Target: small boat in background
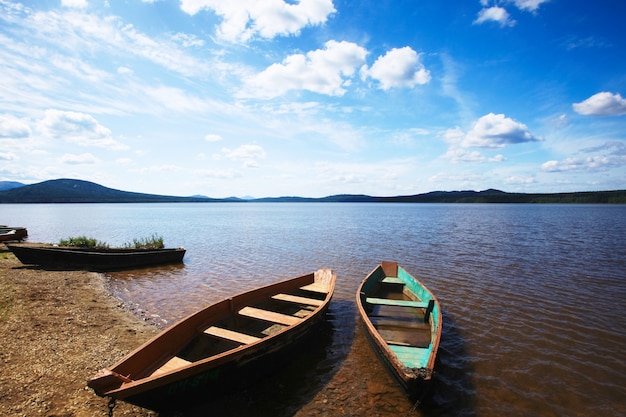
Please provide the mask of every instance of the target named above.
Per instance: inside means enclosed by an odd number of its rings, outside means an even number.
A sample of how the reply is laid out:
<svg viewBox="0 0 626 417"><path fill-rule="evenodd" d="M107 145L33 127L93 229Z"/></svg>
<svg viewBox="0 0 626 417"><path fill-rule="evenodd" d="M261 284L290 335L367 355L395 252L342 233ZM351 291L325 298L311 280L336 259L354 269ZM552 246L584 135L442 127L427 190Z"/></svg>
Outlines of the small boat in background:
<svg viewBox="0 0 626 417"><path fill-rule="evenodd" d="M26 228L22 227L18 227L0 226L0 242L15 241L21 241L26 238L28 234Z"/></svg>
<svg viewBox="0 0 626 417"><path fill-rule="evenodd" d="M106 271L127 269L182 262L186 250L182 248L160 248L154 249L132 248L90 248L58 246L46 244L25 243L23 244L6 244L7 248L24 264L46 267L74 269L81 269L97 271Z"/></svg>
<svg viewBox="0 0 626 417"><path fill-rule="evenodd" d="M258 288L217 302L190 315L159 334L138 348L113 366L101 370L86 383L97 395L125 401L146 408L159 411L183 408L198 399L205 400L228 392L263 374L259 369L275 369L280 366L286 351L309 334L313 328L321 323L327 310L334 291L336 276L330 269L321 269L316 272Z"/></svg>
<svg viewBox="0 0 626 417"><path fill-rule="evenodd" d="M369 340L392 374L412 398L418 398L427 388L426 383L432 378L441 335L442 323L441 309L438 300L423 284L394 262L382 262L363 280L357 292L356 299L357 308Z"/></svg>

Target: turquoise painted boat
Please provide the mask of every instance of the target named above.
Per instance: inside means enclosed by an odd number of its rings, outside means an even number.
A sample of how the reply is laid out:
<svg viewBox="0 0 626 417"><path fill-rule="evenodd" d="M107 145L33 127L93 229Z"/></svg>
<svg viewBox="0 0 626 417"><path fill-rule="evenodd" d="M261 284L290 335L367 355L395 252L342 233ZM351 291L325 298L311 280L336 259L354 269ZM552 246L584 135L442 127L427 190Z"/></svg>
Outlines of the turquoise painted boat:
<svg viewBox="0 0 626 417"><path fill-rule="evenodd" d="M384 261L375 268L362 282L357 292L356 301L358 311L369 339L374 348L392 374L412 398L417 398L424 392L433 375L437 353L441 336L442 320L440 304L430 290L396 263Z"/></svg>

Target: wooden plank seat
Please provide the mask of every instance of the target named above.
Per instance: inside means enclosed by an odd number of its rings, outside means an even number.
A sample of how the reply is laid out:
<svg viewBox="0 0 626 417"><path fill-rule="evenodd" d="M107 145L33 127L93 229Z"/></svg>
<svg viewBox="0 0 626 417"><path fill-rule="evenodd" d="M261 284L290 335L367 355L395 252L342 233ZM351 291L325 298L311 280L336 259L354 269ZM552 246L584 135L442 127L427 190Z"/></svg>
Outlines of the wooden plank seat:
<svg viewBox="0 0 626 417"><path fill-rule="evenodd" d="M299 304L314 306L321 306L324 302L324 300L319 300L311 298L280 293L275 295L271 297L276 300Z"/></svg>
<svg viewBox="0 0 626 417"><path fill-rule="evenodd" d="M244 309L239 310L238 314L248 317L260 320L277 323L289 326L294 325L301 321L303 319L293 316L284 314L266 310L248 306L243 308Z"/></svg>
<svg viewBox="0 0 626 417"><path fill-rule="evenodd" d="M383 305L404 307L427 308L429 304L428 301L419 301L405 300L385 299L381 298L367 297L366 302L370 304Z"/></svg>
<svg viewBox="0 0 626 417"><path fill-rule="evenodd" d="M314 283L310 284L300 287L301 291L302 290L319 293L323 294L327 294L328 292L328 287L326 284L314 282Z"/></svg>
<svg viewBox="0 0 626 417"><path fill-rule="evenodd" d="M237 342L241 344L249 344L261 340L261 338L231 330L215 326L212 326L203 331L206 334L215 337L229 340Z"/></svg>
<svg viewBox="0 0 626 417"><path fill-rule="evenodd" d="M193 363L182 358L177 356L174 356L157 369L154 371L152 375L158 375L163 374L182 367Z"/></svg>
<svg viewBox="0 0 626 417"><path fill-rule="evenodd" d="M401 279L397 277L386 277L380 282L384 283L395 284L405 284L405 282Z"/></svg>

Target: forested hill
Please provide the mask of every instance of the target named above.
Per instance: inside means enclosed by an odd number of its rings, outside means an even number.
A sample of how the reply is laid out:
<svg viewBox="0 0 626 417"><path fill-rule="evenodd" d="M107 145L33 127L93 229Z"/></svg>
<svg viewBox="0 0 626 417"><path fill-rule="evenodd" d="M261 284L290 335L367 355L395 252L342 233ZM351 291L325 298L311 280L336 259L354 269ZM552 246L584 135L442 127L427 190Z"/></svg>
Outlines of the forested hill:
<svg viewBox="0 0 626 417"><path fill-rule="evenodd" d="M179 197L128 192L109 188L87 181L71 179L58 179L41 182L36 184L14 187L4 191L0 191L0 203L134 203L157 202L173 202L218 201L213 199L193 197Z"/></svg>
<svg viewBox="0 0 626 417"><path fill-rule="evenodd" d="M626 204L626 190L543 194L509 193L492 189L481 191L438 191L422 194L404 196L384 197L344 194L320 198L286 197L247 199L230 198L226 199L216 199L200 196L182 197L137 193L112 189L91 182L73 179L57 179L30 185L15 183L3 188L4 183L0 182L0 203L10 204L29 203L134 203L167 202L231 202L235 201L248 202L321 202L420 203L512 203L585 204Z"/></svg>

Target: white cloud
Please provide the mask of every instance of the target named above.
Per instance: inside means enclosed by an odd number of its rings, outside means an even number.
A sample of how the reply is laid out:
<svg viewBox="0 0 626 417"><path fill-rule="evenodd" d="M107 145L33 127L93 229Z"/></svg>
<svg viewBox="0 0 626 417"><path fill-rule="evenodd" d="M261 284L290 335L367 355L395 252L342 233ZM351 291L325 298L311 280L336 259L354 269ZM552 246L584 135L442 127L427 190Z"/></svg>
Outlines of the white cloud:
<svg viewBox="0 0 626 417"><path fill-rule="evenodd" d="M28 123L12 115L8 114L0 114L0 138L25 138L31 136L31 130Z"/></svg>
<svg viewBox="0 0 626 417"><path fill-rule="evenodd" d="M227 1L219 0L181 0L180 9L193 16L202 10L210 10L223 19L216 33L220 38L233 42L245 42L257 36L263 38L270 39L276 36L298 34L301 29L307 26L319 25L325 23L329 15L336 11L331 0L301 0L296 2L279 0L231 0Z"/></svg>
<svg viewBox="0 0 626 417"><path fill-rule="evenodd" d="M489 113L476 121L472 128L462 140L461 145L465 147L479 147L492 148L505 147L506 145L537 141L541 140L532 135L526 125L500 114Z"/></svg>
<svg viewBox="0 0 626 417"><path fill-rule="evenodd" d="M368 76L380 82L382 90L387 90L394 87L404 87L411 88L418 84L425 84L429 82L431 77L429 72L420 61L420 56L414 50L407 46L402 48L395 48L387 52L384 56L380 56L370 68L363 68L361 72L362 76Z"/></svg>
<svg viewBox="0 0 626 417"><path fill-rule="evenodd" d="M626 164L626 145L620 141L609 141L600 145L583 149L580 149L582 153L588 154L588 156L576 156L567 158L561 161L553 160L545 162L541 167L543 171L548 172L585 171L602 171L614 168L623 168Z"/></svg>
<svg viewBox="0 0 626 417"><path fill-rule="evenodd" d="M61 2L62 6L66 7L75 8L84 8L88 7L88 3L87 0L62 0Z"/></svg>
<svg viewBox="0 0 626 417"><path fill-rule="evenodd" d="M626 161L626 157L616 158L611 158L607 156L591 156L583 158L577 157L568 158L562 161L552 160L544 163L541 167L543 171L550 172L578 171L602 169L617 165L615 164L623 165Z"/></svg>
<svg viewBox="0 0 626 417"><path fill-rule="evenodd" d="M463 163L467 162L474 163L501 162L505 161L506 159L503 155L499 154L492 157L488 157L477 151L470 151L459 147L451 146L446 153L441 157L455 163Z"/></svg>
<svg viewBox="0 0 626 417"><path fill-rule="evenodd" d="M133 74L133 70L127 67L125 67L121 66L117 68L117 73L121 75L131 75Z"/></svg>
<svg viewBox="0 0 626 417"><path fill-rule="evenodd" d="M206 112L210 111L213 107L214 103L192 95L190 92L180 88L165 86L152 87L146 86L143 90L144 97L150 99L151 104L158 104L166 109L172 110L183 113Z"/></svg>
<svg viewBox="0 0 626 417"><path fill-rule="evenodd" d="M491 6L493 7L484 8L478 13L478 17L474 20L473 24L481 24L489 21L493 21L499 23L501 27L509 26L513 26L517 23L515 20L511 19L509 14L504 8L497 6Z"/></svg>
<svg viewBox="0 0 626 417"><path fill-rule="evenodd" d="M164 164L162 165L155 165L147 167L141 168L132 169L131 172L142 174L148 174L165 172L166 173L174 173L179 172L183 170L180 166L171 164Z"/></svg>
<svg viewBox="0 0 626 417"><path fill-rule="evenodd" d="M573 109L578 113L584 115L607 116L617 116L626 114L626 100L619 93L615 94L607 92L600 92L581 102L573 104Z"/></svg>
<svg viewBox="0 0 626 417"><path fill-rule="evenodd" d="M332 40L325 43L325 48L311 51L305 55L301 54L290 55L281 63L272 65L262 72L247 81L247 85L252 89L246 93L252 96L270 98L277 97L291 90L307 90L312 92L334 96L341 96L347 92L344 88L347 82L344 78L353 76L357 67L363 63L367 54L365 49L353 43L344 41L340 42Z"/></svg>
<svg viewBox="0 0 626 417"><path fill-rule="evenodd" d="M42 132L52 137L66 140L84 146L94 146L118 150L127 149L127 146L123 145L112 138L110 130L99 123L93 116L83 113L50 109L45 111L45 116L39 123L39 127Z"/></svg>
<svg viewBox="0 0 626 417"><path fill-rule="evenodd" d="M0 160L8 161L12 161L17 160L19 159L16 154L15 154L11 152L0 152Z"/></svg>
<svg viewBox="0 0 626 417"><path fill-rule="evenodd" d="M201 177L205 177L219 179L233 179L243 177L243 174L239 171L230 169L226 170L214 169L201 169L195 171L195 174Z"/></svg>
<svg viewBox="0 0 626 417"><path fill-rule="evenodd" d="M181 33L179 32L172 36L173 40L179 43L184 47L200 47L205 45L205 41L201 39L194 35L190 34Z"/></svg>
<svg viewBox="0 0 626 417"><path fill-rule="evenodd" d="M77 165L87 165L96 164L99 160L90 153L84 153L79 155L73 154L65 154L60 158L60 162L64 164Z"/></svg>
<svg viewBox="0 0 626 417"><path fill-rule="evenodd" d="M220 135L216 134L207 134L206 136L205 134L204 140L208 142L217 142L222 140L222 138Z"/></svg>
<svg viewBox="0 0 626 417"><path fill-rule="evenodd" d="M264 159L266 156L266 152L261 146L248 144L249 145L243 145L233 150L226 148L222 148L222 153L226 158L237 161L243 161L245 167L254 168L258 167L257 159Z"/></svg>
<svg viewBox="0 0 626 417"><path fill-rule="evenodd" d="M508 185L524 185L531 184L535 182L535 178L534 177L524 176L511 176L504 179L504 183Z"/></svg>
<svg viewBox="0 0 626 417"><path fill-rule="evenodd" d="M514 4L521 10L529 11L533 12L537 10L541 4L546 3L551 0L513 0Z"/></svg>
<svg viewBox="0 0 626 417"><path fill-rule="evenodd" d="M118 57L127 54L145 59L163 67L187 76L202 76L207 74L213 67L204 60L196 58L179 47L181 43L187 46L197 45L198 40L189 35L178 34L164 39L152 38L136 29L132 24L125 24L119 17L113 16L102 17L79 10L36 12L28 8L23 8L13 15L3 16L4 20L11 24L17 25L23 30L28 30L32 40L37 40L39 47L30 55L46 62L55 58L56 54L50 52L53 48L59 50L56 65L62 64L64 59L70 59L61 53L66 50L74 56L77 51L87 51L91 54L111 53ZM71 65L79 65L78 72L91 76L100 74L85 64L81 64L76 57L71 57L74 61Z"/></svg>

